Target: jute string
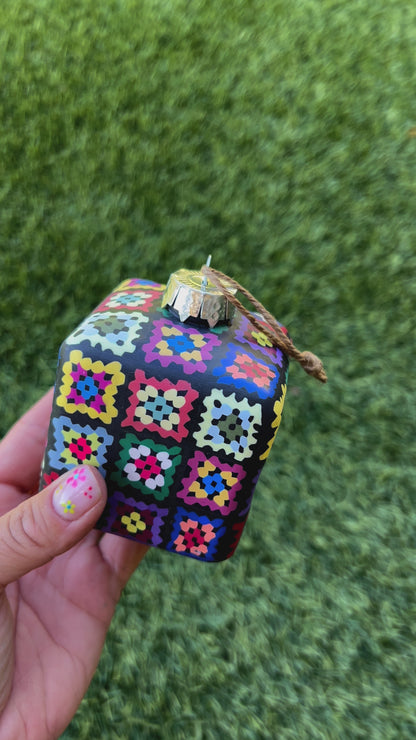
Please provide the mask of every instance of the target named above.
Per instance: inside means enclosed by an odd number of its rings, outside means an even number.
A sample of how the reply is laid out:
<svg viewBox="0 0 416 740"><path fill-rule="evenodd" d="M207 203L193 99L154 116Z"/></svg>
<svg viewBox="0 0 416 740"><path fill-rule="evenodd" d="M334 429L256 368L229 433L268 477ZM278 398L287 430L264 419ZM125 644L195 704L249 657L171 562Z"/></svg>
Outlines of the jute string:
<svg viewBox="0 0 416 740"><path fill-rule="evenodd" d="M200 270L222 293L251 323L255 328L269 339L273 346L277 347L290 357L298 362L306 372L324 383L328 380L320 359L314 354L308 351L299 351L295 346L290 338L283 331L276 320L258 300L246 289L237 282L223 273L204 264ZM228 290L227 285L238 290L249 300L252 305L262 316L269 326L266 326L262 323Z"/></svg>

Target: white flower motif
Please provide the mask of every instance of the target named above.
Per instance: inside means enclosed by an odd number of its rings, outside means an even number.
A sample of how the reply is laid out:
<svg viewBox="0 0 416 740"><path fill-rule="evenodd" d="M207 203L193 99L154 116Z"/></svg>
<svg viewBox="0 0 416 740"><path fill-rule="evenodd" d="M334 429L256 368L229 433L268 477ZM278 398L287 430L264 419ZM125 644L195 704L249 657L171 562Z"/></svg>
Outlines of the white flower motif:
<svg viewBox="0 0 416 740"><path fill-rule="evenodd" d="M162 470L166 470L170 468L172 466L172 462L169 457L169 453L167 452L161 452L157 453L157 458L161 465Z"/></svg>
<svg viewBox="0 0 416 740"><path fill-rule="evenodd" d="M136 467L133 463L129 463L123 468L127 475L129 481L139 481L140 479L140 474Z"/></svg>

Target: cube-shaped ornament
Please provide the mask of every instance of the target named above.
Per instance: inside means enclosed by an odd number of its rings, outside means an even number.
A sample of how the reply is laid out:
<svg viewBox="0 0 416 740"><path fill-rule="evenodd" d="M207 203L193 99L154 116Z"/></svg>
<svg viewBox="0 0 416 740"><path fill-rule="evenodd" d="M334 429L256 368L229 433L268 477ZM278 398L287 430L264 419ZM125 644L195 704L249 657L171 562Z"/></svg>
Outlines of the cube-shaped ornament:
<svg viewBox="0 0 416 740"><path fill-rule="evenodd" d="M181 270L171 276L167 286L139 278L124 280L61 345L53 406L41 478L42 487L76 465L87 464L97 467L106 479L109 500L96 528L203 561L221 561L233 555L248 517L253 492L279 427L286 390L288 358L223 297L223 293L197 271Z"/></svg>

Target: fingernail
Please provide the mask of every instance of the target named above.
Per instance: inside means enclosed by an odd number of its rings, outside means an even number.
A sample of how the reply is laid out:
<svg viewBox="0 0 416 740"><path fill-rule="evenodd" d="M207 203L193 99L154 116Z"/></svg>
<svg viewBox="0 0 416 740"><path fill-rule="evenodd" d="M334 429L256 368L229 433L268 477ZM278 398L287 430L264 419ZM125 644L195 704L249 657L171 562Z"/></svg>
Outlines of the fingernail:
<svg viewBox="0 0 416 740"><path fill-rule="evenodd" d="M65 519L71 520L80 518L85 512L92 508L101 495L101 491L98 482L89 466L79 466L71 471L71 472L58 486L55 490L53 496L53 505L56 512Z"/></svg>

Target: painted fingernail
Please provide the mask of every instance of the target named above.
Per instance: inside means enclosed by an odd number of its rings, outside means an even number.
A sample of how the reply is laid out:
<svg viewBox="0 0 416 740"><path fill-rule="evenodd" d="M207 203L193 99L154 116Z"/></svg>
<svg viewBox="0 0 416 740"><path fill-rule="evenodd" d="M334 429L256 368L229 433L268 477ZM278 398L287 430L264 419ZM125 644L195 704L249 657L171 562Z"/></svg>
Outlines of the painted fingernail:
<svg viewBox="0 0 416 740"><path fill-rule="evenodd" d="M57 513L65 519L79 519L85 512L93 507L97 500L102 495L99 484L89 466L81 466L72 470L70 474L61 482L55 490L53 496L53 505Z"/></svg>

